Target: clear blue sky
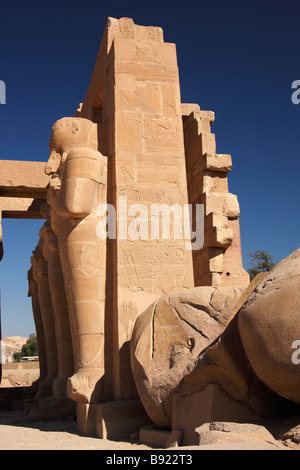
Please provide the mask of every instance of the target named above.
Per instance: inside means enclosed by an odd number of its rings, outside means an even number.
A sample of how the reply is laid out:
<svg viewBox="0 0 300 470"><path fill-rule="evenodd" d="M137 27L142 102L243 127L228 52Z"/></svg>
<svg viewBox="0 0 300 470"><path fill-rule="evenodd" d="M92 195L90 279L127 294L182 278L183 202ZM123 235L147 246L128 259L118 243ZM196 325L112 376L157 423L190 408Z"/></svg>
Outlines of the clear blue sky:
<svg viewBox="0 0 300 470"><path fill-rule="evenodd" d="M256 249L267 250L278 262L298 247L300 228L299 216L300 130L300 105L294 105L291 100L293 80L300 80L299 48L300 44L300 0L222 0L180 2L156 0L148 2L134 1L66 0L46 2L35 0L17 1L1 2L0 12L1 22L0 35L1 55L0 80L5 81L7 89L7 105L0 105L0 159L46 161L48 157L48 144L51 127L57 119L66 116L73 116L88 87L107 17L131 17L136 24L163 27L165 41L176 43L181 86L181 101L198 103L201 108L214 111L216 119L211 130L216 134L217 152L231 154L234 167L229 175L229 190L238 195L241 211L240 218L244 267L248 267L248 252ZM2 305L2 336L18 335L26 336L34 331L30 302L27 298L27 274L31 253L38 240L38 232L42 221L18 221L5 219L3 223L5 256L0 265Z"/></svg>

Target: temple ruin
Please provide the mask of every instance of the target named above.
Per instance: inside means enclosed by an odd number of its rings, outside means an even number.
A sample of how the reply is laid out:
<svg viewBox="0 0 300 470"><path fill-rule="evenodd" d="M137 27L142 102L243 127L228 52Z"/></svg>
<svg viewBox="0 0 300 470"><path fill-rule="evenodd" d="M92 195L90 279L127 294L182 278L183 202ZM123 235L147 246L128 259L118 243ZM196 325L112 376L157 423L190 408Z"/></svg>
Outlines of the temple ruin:
<svg viewBox="0 0 300 470"><path fill-rule="evenodd" d="M0 161L0 218L41 218L39 245L32 247L32 256L28 263L28 281L38 341L40 362L40 378L26 394L25 411L35 419L56 419L74 416L79 432L104 438L112 438L141 430L141 438L149 442L163 428L168 442L183 436L182 442L187 445L193 442L194 428L212 419L249 420L269 403L268 390L262 392L261 406L254 406L246 399L248 378L242 372L226 378L218 372L212 382L205 373L198 374L204 352L222 369L221 358L231 371L236 367L225 339L218 342L221 351L209 348L226 332L237 335L232 318L258 285L250 285L248 273L243 269L239 221L240 210L237 196L229 192L227 176L232 168L231 155L216 153L216 137L210 130L215 117L213 112L202 110L198 104L181 103L179 78L175 44L164 42L162 28L135 25L130 18L108 18L88 90L73 117L61 117L49 131L49 154L43 162ZM147 217L153 204L171 208L189 206L193 217L198 206L203 208L203 244L191 250L183 238L173 236L178 227L171 220L170 237L149 238L141 236L141 225L150 223ZM127 213L125 232L120 224L104 237L99 236L99 228L107 214L99 211L99 207L114 207L117 223L125 202ZM158 214L157 222L163 223L163 214Z"/></svg>

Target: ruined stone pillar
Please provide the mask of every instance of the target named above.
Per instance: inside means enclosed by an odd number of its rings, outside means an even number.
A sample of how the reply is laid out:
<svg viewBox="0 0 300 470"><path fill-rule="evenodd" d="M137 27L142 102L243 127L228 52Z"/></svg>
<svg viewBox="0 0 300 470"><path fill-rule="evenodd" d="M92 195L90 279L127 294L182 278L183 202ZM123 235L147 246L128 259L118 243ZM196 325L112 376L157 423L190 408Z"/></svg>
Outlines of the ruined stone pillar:
<svg viewBox="0 0 300 470"><path fill-rule="evenodd" d="M59 419L74 415L75 409L75 403L67 397L67 380L72 374L74 369L72 343L71 338L67 304L63 277L57 243L57 237L53 233L49 226L47 226L47 235L44 240L47 245L47 254L48 274L50 293L54 319L55 335L57 354L57 374L53 381L52 388L52 392L50 396L42 397L37 404L33 403L31 410L31 418L35 420L46 419Z"/></svg>
<svg viewBox="0 0 300 470"><path fill-rule="evenodd" d="M59 254L57 236L50 231L48 242L48 272L50 288L55 324L58 360L58 374L53 385L53 394L57 397L67 397L67 380L73 373L74 367L74 363L72 343L69 320L68 307L60 258Z"/></svg>
<svg viewBox="0 0 300 470"><path fill-rule="evenodd" d="M36 398L40 398L52 395L53 382L57 375L58 368L57 359L57 350L55 328L53 310L50 291L48 273L48 263L44 256L47 250L47 243L44 244L45 228L40 230L40 241L35 251L33 252L34 278L37 283L38 289L38 297L42 320L45 340L45 344L47 365L47 377L40 383Z"/></svg>
<svg viewBox="0 0 300 470"><path fill-rule="evenodd" d="M195 286L249 286L249 274L243 269L239 221L240 210L237 196L229 192L227 176L232 167L232 160L230 155L216 153L216 145L215 136L211 131L211 125L214 121L214 113L210 111L202 111L198 105L188 104L182 104L182 111L184 126L184 135L189 202L193 205L200 203L204 205L204 245L198 250L193 251L193 259Z"/></svg>
<svg viewBox="0 0 300 470"><path fill-rule="evenodd" d="M33 273L35 266L33 265L28 272L28 283L29 287L28 291L28 295L31 299L33 315L36 330L38 345L39 361L40 375L38 380L40 384L46 378L47 374L47 363L45 341L45 337L44 333L42 317L39 303L38 292L38 288L37 284L36 277ZM31 260L33 262L32 257Z"/></svg>
<svg viewBox="0 0 300 470"><path fill-rule="evenodd" d="M43 214L47 221L44 226L46 235L44 241L47 245L48 278L54 319L57 349L58 374L54 381L53 388L53 395L57 398L67 398L67 379L73 374L74 368L73 348L71 334L67 299L58 245L56 216L56 212L52 204L58 189L52 181L59 182L58 178L51 178L47 197L47 201L42 206L40 212Z"/></svg>

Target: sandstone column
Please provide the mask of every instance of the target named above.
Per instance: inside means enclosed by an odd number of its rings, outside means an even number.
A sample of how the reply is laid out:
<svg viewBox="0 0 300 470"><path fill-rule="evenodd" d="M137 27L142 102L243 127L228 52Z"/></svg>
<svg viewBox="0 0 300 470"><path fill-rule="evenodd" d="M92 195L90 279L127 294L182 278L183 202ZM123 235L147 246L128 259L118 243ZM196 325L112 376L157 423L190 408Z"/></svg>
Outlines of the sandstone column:
<svg viewBox="0 0 300 470"><path fill-rule="evenodd" d="M67 380L72 375L74 367L73 358L73 353L68 313L68 309L63 276L57 243L57 237L52 231L49 220L45 225L47 235L44 238L44 243L47 243L47 256L49 287L53 312L57 355L57 374L53 382L51 396L44 397L40 399L37 407L33 406L31 410L31 417L34 419L57 419L74 415L75 409L75 403L67 397Z"/></svg>
<svg viewBox="0 0 300 470"><path fill-rule="evenodd" d="M44 256L47 250L46 243L44 246L45 227L40 232L40 241L36 249L33 253L34 279L36 280L38 288L38 296L43 325L45 339L45 343L47 366L47 377L40 383L36 398L40 398L52 395L53 382L57 375L57 370L58 366L57 361L57 350L54 319L53 310L49 285L48 272L48 266L47 261Z"/></svg>
<svg viewBox="0 0 300 470"><path fill-rule="evenodd" d="M36 276L33 274L34 266L32 266L28 272L28 282L29 286L28 295L31 299L33 315L36 330L38 345L39 361L40 375L38 379L39 383L46 379L47 373L47 363L45 343L45 337L44 333L42 317L39 303L37 281L35 280ZM31 259L32 263L34 261Z"/></svg>
<svg viewBox="0 0 300 470"><path fill-rule="evenodd" d="M58 360L58 375L54 381L53 388L53 394L57 397L67 397L67 379L73 374L74 364L72 344L69 320L68 309L63 276L58 247L57 236L50 232L48 243L48 272L50 288L55 324Z"/></svg>

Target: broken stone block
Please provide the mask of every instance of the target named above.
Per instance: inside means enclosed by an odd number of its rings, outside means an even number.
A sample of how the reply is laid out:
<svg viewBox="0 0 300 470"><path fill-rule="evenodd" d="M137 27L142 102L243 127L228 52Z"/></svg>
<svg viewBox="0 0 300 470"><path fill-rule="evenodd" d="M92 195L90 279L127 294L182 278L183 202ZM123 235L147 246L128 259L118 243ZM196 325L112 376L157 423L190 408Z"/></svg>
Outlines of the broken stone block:
<svg viewBox="0 0 300 470"><path fill-rule="evenodd" d="M121 401L115 401L98 404L95 410L95 423L97 436L104 439L115 439L139 431L140 428L151 423L151 421L147 415L142 404L139 400L123 400Z"/></svg>

